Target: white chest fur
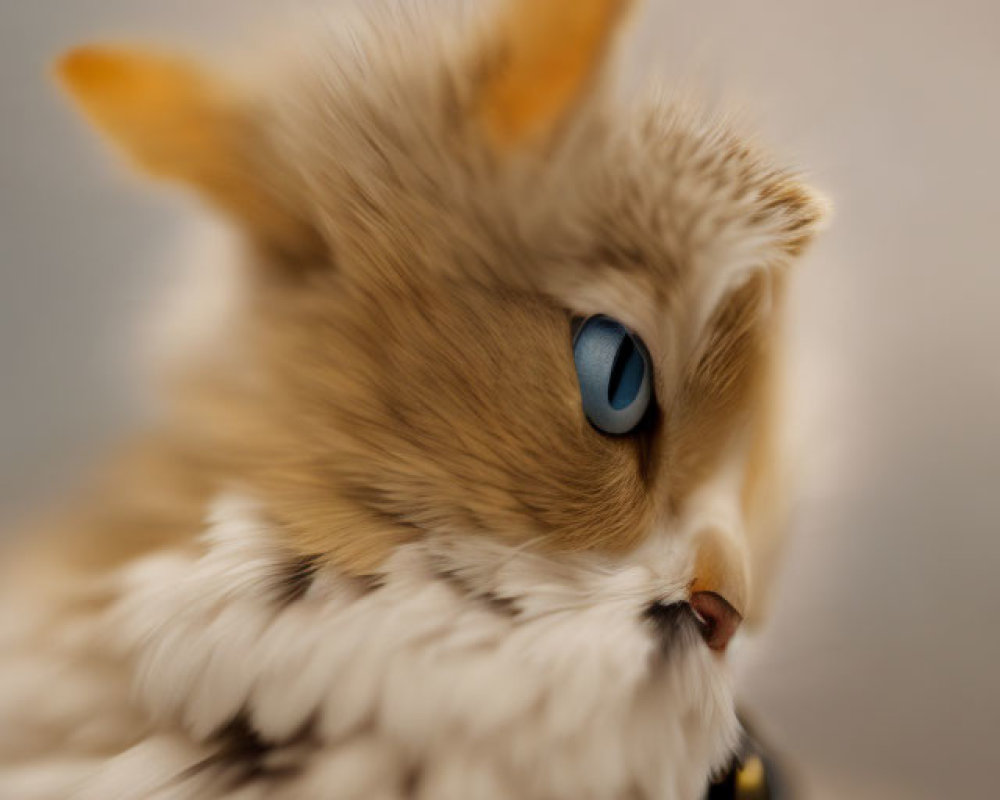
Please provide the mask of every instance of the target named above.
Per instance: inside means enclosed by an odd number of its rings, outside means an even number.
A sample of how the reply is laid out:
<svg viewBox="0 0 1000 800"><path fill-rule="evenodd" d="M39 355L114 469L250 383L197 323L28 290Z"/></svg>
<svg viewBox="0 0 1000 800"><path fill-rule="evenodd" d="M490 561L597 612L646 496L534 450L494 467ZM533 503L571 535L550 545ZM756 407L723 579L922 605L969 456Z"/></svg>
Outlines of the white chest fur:
<svg viewBox="0 0 1000 800"><path fill-rule="evenodd" d="M695 800L712 769L724 759L737 734L726 670L685 623L668 632L658 631L642 613L654 598L669 602L684 595L684 573L665 574L656 564L678 564L667 542L615 565L581 557L559 560L481 540L443 539L405 546L392 557L378 583L356 580L293 558L274 543L250 504L232 497L219 503L201 553L162 552L131 564L116 580L117 601L90 625L90 648L96 640L121 670L104 678L129 687L113 699L133 707L127 744L118 755L68 746L64 760L87 765L71 775L81 798L185 797L406 798L561 798ZM0 760L0 791L13 774ZM59 762L49 750L44 763Z"/></svg>

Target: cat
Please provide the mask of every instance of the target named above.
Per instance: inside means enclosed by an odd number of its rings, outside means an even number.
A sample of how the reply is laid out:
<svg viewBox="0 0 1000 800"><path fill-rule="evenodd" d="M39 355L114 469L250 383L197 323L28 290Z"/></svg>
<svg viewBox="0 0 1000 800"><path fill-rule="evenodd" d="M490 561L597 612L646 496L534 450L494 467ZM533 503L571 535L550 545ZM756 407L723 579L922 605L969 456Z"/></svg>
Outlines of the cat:
<svg viewBox="0 0 1000 800"><path fill-rule="evenodd" d="M338 10L331 24L228 68L166 53L108 45L75 48L56 67L61 80L88 118L146 173L191 187L239 232L239 288L205 340L171 374L167 414L126 446L90 494L5 559L0 618L0 798L462 798L685 800L701 797L740 737L725 652L743 618L756 614L762 591L751 581L772 546L781 495L776 395L786 277L824 220L825 203L801 178L714 117L651 92L624 99L614 92L614 59L633 5L623 0L505 0L485 8L378 2Z"/></svg>

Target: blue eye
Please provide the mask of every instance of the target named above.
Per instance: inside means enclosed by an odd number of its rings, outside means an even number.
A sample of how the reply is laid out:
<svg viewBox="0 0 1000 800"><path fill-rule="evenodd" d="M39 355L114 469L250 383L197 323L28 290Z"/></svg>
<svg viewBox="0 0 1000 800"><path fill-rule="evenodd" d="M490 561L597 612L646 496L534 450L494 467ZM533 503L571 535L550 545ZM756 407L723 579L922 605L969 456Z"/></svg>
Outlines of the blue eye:
<svg viewBox="0 0 1000 800"><path fill-rule="evenodd" d="M635 429L644 417L651 400L651 369L647 352L641 341L622 325L609 317L598 315L584 320L574 336L573 351L584 413L593 426L608 434L625 434Z"/></svg>

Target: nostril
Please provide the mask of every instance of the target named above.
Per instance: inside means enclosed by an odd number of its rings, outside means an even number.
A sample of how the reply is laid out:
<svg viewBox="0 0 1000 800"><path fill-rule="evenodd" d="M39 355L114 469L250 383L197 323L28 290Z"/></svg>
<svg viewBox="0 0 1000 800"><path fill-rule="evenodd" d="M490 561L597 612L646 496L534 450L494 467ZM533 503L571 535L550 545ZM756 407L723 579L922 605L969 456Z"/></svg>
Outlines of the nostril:
<svg viewBox="0 0 1000 800"><path fill-rule="evenodd" d="M709 648L715 651L723 652L742 622L742 617L729 602L716 592L701 591L693 593L689 602L699 621L704 639Z"/></svg>

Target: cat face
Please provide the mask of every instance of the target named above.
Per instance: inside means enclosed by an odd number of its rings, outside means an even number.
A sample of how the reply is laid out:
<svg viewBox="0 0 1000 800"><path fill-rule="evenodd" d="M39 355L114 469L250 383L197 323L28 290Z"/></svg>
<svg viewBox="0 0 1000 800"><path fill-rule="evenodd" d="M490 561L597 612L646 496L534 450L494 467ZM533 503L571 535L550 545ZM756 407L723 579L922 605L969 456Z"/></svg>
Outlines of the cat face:
<svg viewBox="0 0 1000 800"><path fill-rule="evenodd" d="M354 574L376 573L400 545L425 539L484 538L493 546L537 549L555 562L585 554L612 566L667 543L661 571L669 586L716 593L741 614L748 606L753 521L771 490L769 388L785 270L810 237L822 213L811 193L734 134L682 108L647 98L623 105L607 92L606 61L628 4L609 0L547 3L510 0L496 18L424 21L419 14L368 10L282 63L266 79L226 82L182 61L113 49L80 49L63 61L62 74L87 111L149 171L193 184L241 225L251 246L247 308L241 322L238 368L211 377L225 397L224 451L237 484L256 498L293 549ZM637 349L650 400L634 427L608 433L588 413L575 336L596 316L609 319ZM642 604L663 600L652 586Z"/></svg>

